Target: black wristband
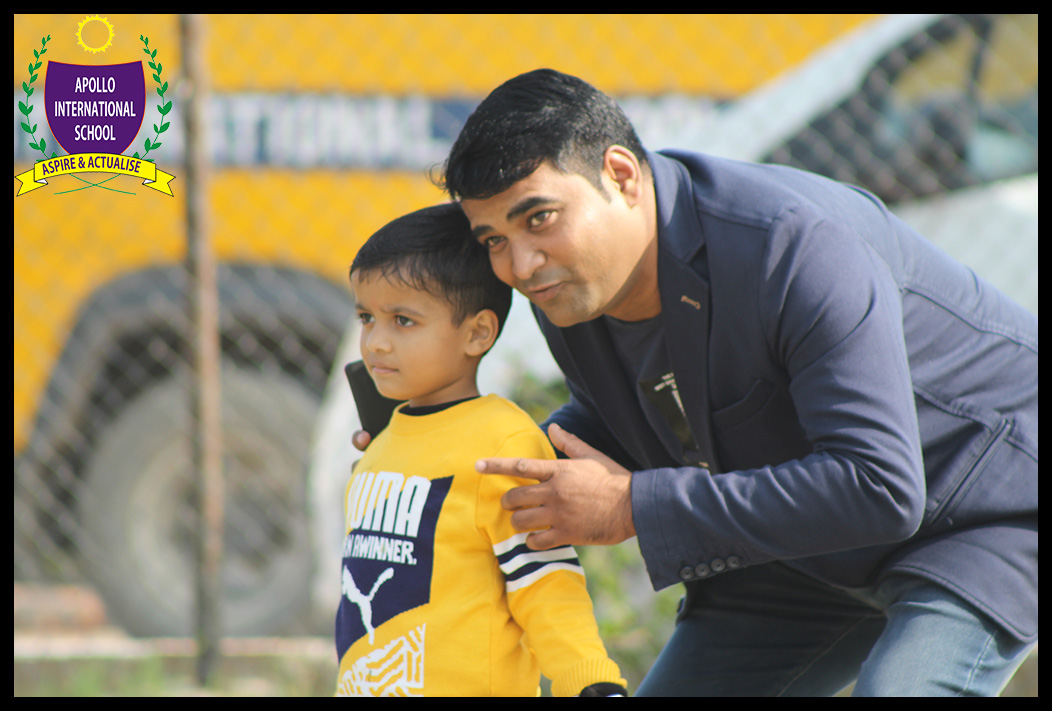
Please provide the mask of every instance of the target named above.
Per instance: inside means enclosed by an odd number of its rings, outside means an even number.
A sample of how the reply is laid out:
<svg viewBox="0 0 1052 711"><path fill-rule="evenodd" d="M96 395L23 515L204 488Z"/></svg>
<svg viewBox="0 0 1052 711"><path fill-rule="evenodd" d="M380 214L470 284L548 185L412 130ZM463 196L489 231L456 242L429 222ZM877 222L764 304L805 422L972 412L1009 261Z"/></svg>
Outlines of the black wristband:
<svg viewBox="0 0 1052 711"><path fill-rule="evenodd" d="M598 697L627 696L627 690L623 687L617 684L608 682L601 682L589 685L582 690L578 697Z"/></svg>

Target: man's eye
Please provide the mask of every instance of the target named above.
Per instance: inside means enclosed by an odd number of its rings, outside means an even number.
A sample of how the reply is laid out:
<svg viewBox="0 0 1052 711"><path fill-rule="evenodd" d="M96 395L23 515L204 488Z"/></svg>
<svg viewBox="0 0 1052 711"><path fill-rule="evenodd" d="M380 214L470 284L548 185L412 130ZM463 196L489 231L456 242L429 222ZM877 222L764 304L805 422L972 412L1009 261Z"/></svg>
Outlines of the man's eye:
<svg viewBox="0 0 1052 711"><path fill-rule="evenodd" d="M484 239L483 244L488 250L492 251L499 248L504 242L505 238L501 236L492 236Z"/></svg>
<svg viewBox="0 0 1052 711"><path fill-rule="evenodd" d="M539 227L549 220L554 211L551 210L542 210L530 216L529 221L529 227L534 228Z"/></svg>

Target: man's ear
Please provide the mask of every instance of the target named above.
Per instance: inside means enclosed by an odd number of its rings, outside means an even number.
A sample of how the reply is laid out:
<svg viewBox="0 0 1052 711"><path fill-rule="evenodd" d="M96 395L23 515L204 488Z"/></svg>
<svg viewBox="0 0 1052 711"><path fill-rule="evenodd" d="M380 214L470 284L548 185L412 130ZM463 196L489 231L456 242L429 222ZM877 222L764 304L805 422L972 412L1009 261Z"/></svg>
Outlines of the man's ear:
<svg viewBox="0 0 1052 711"><path fill-rule="evenodd" d="M617 144L608 147L604 154L603 174L612 180L629 205L633 206L640 201L644 185L644 175L642 167L632 151Z"/></svg>
<svg viewBox="0 0 1052 711"><path fill-rule="evenodd" d="M467 340L465 346L465 353L470 356L480 356L487 352L495 343L498 333L499 321L494 311L490 309L484 309L466 319L466 332Z"/></svg>

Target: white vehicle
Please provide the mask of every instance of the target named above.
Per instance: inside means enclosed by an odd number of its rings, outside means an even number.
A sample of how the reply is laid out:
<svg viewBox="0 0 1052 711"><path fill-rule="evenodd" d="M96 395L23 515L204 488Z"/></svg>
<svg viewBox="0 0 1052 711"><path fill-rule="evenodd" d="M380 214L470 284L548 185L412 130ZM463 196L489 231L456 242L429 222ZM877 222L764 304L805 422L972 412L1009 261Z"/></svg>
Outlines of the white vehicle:
<svg viewBox="0 0 1052 711"><path fill-rule="evenodd" d="M1037 314L1037 15L892 15L865 25L815 54L810 60L732 105L720 107L692 97L620 98L621 103L649 148L680 147L742 160L788 164L867 188L927 237ZM320 605L329 604L340 587L338 559L343 533L341 500L351 465L358 455L349 438L360 427L342 367L359 358L356 319L347 329L318 420L310 470L318 560L315 590ZM480 389L508 396L517 378L528 373L544 381L561 377L523 297L516 294L511 316L499 342L480 368Z"/></svg>

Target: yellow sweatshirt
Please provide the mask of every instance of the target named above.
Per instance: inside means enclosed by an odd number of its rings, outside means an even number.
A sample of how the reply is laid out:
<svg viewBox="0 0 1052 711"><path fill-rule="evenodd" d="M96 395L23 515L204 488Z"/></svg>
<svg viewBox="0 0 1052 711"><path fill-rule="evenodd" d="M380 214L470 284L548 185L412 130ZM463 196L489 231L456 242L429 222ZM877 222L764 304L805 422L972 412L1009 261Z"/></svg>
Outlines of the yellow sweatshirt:
<svg viewBox="0 0 1052 711"><path fill-rule="evenodd" d="M340 664L337 695L536 696L541 670L551 681L555 696L575 695L594 682L626 683L601 642L581 566L571 546L536 553L525 546L526 535L511 528L510 513L499 505L504 491L532 481L476 473L474 463L484 457L555 458L550 443L525 412L503 398L490 394L429 415L409 416L397 411L388 426L370 445L354 470L346 492L346 536L343 554L342 593L336 620L336 643Z"/></svg>

